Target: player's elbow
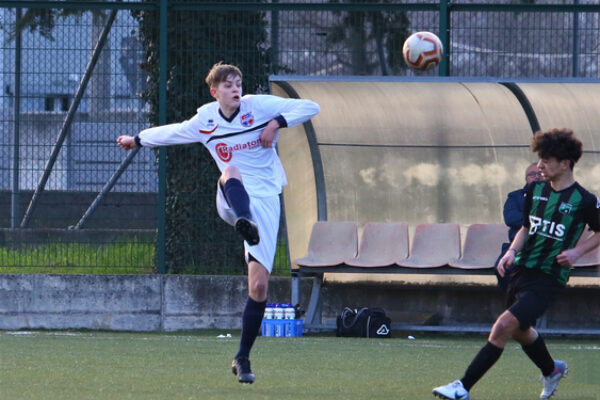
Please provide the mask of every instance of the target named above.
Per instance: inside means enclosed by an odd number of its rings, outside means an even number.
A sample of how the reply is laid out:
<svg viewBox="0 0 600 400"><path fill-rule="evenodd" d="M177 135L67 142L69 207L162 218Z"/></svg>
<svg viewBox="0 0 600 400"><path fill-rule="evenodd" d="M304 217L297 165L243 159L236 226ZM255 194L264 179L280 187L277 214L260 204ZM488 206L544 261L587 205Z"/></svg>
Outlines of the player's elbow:
<svg viewBox="0 0 600 400"><path fill-rule="evenodd" d="M311 100L305 99L301 100L303 103L304 112L311 117L318 114L321 110L319 104Z"/></svg>
<svg viewBox="0 0 600 400"><path fill-rule="evenodd" d="M312 113L312 115L318 115L316 114L320 113L321 109L319 104L315 102L311 101Z"/></svg>

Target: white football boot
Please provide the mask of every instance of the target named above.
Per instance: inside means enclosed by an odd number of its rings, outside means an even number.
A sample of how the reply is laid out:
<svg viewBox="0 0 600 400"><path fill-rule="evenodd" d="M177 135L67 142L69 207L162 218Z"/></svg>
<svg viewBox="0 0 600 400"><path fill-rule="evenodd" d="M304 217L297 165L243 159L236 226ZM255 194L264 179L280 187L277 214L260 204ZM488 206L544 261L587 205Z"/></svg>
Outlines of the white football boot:
<svg viewBox="0 0 600 400"><path fill-rule="evenodd" d="M540 380L544 379L544 386L543 390L540 395L540 399L546 399L551 397L557 389L560 379L564 377L568 372L568 367L566 363L561 361L555 360L555 369L553 373L547 377L541 376Z"/></svg>
<svg viewBox="0 0 600 400"><path fill-rule="evenodd" d="M437 387L433 389L433 395L448 400L466 400L470 399L469 393L464 387L460 380L457 380L444 386Z"/></svg>

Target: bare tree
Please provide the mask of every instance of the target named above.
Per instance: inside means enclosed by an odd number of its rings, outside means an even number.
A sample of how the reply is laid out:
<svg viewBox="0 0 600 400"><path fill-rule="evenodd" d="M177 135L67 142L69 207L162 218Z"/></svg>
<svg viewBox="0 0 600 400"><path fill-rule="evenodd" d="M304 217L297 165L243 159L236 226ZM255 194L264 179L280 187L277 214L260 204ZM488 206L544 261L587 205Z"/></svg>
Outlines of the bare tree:
<svg viewBox="0 0 600 400"><path fill-rule="evenodd" d="M410 21L405 11L344 11L333 13L338 17L338 21L328 29L327 41L331 46L339 47L340 51L336 52L337 61L344 66L354 75L371 75L375 73L386 75L404 70L406 66L401 55L402 44L409 35ZM330 0L331 3L360 3L360 0ZM389 0L377 0L376 3L387 4L393 3Z"/></svg>

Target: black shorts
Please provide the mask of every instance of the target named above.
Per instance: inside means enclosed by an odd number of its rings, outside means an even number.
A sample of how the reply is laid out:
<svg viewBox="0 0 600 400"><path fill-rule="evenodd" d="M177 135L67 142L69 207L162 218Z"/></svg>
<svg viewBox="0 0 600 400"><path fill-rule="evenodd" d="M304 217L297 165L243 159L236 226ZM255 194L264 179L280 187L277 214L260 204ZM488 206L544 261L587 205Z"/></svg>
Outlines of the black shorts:
<svg viewBox="0 0 600 400"><path fill-rule="evenodd" d="M536 320L544 314L558 297L564 288L554 277L541 271L515 265L511 273L507 291L506 306L509 311L515 316L520 323L520 330L526 330L536 324Z"/></svg>

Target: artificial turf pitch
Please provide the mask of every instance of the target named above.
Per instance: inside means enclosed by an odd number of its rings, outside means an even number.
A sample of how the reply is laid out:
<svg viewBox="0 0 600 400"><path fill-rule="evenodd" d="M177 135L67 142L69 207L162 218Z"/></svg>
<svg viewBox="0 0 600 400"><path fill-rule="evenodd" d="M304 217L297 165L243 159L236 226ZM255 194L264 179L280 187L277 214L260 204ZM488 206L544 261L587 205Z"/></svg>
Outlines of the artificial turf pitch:
<svg viewBox="0 0 600 400"><path fill-rule="evenodd" d="M448 336L431 334L424 336L417 333L397 333L393 339L338 338L324 335L295 338L258 338L251 355L252 367L256 375L256 382L252 385L238 384L231 372L231 359L237 350L240 331L211 331L172 334L146 333L22 331L12 332L0 331L0 399L36 399L53 400L84 399L174 399L309 399L313 400L326 399L405 399L409 400L432 399L431 389L461 377L467 365L486 340L485 336ZM569 375L561 382L553 400L600 400L600 337L574 338L547 337L546 341L553 356L569 363ZM542 384L536 380L540 373L515 343L511 341L498 362L471 391L471 400L538 399ZM415 336L415 340L408 340L408 334Z"/></svg>

